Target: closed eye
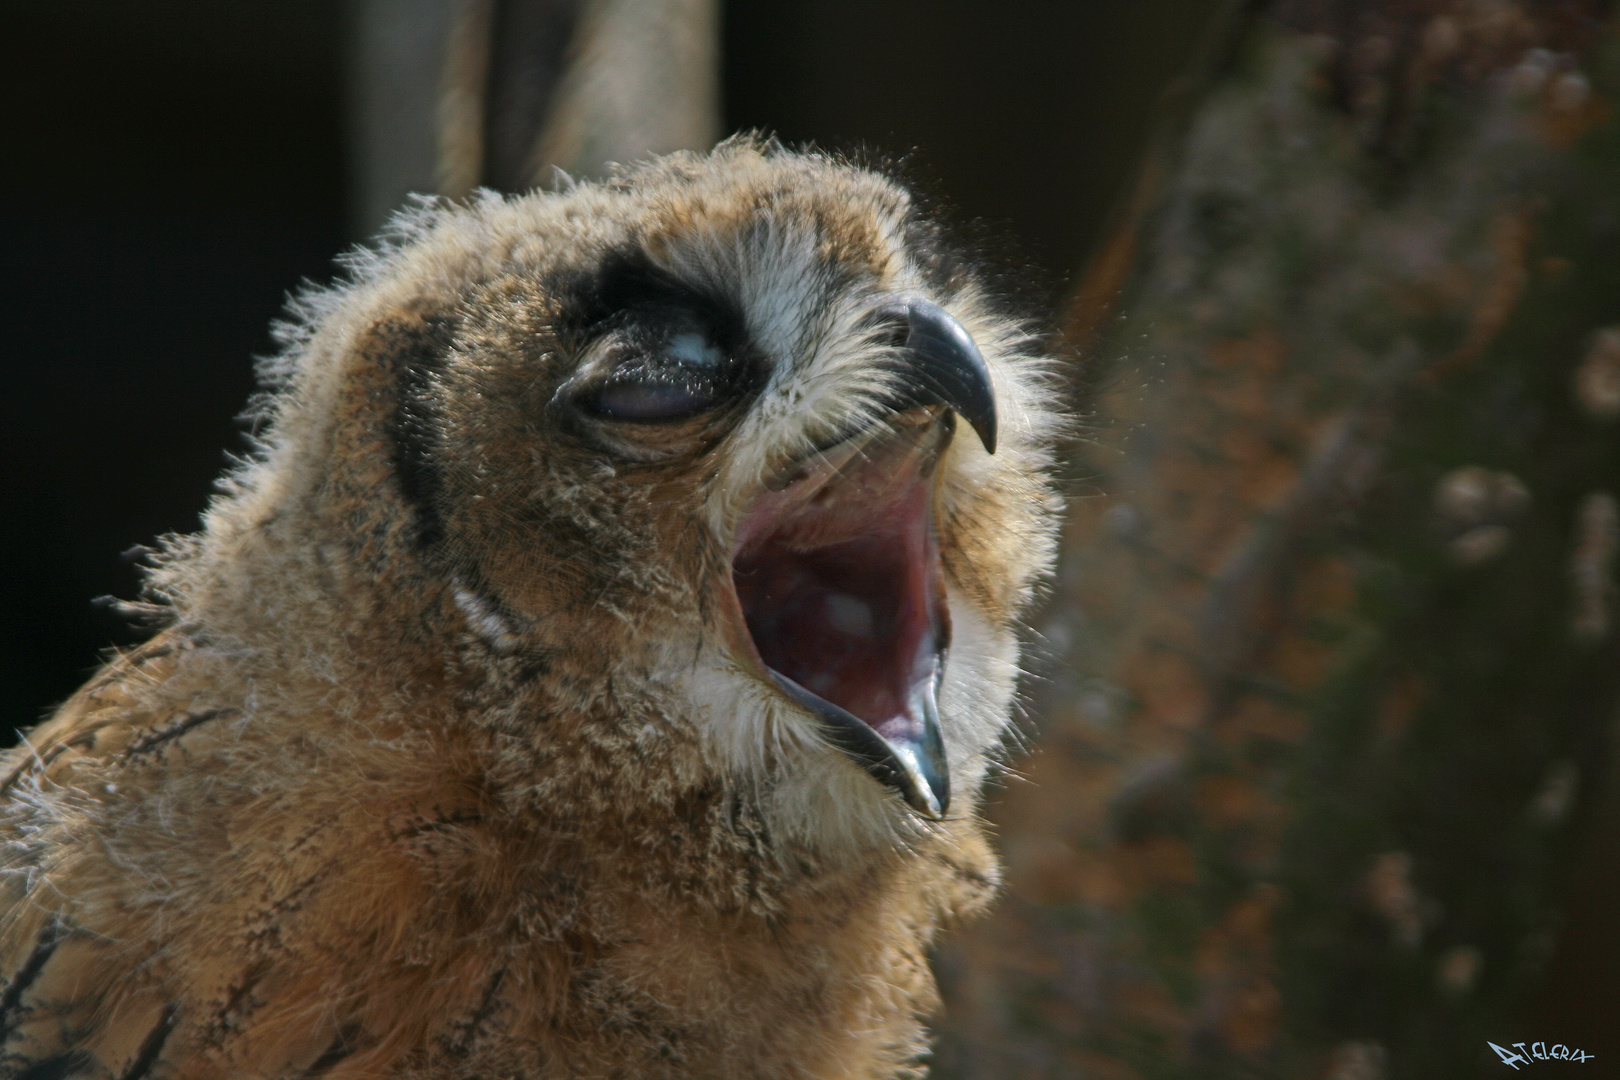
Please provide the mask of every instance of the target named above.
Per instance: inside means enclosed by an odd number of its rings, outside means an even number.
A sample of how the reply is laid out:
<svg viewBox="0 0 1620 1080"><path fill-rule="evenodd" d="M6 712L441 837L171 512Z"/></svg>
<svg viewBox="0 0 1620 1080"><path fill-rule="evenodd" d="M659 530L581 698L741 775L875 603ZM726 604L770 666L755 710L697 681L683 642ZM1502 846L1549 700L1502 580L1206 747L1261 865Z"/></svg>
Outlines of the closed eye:
<svg viewBox="0 0 1620 1080"><path fill-rule="evenodd" d="M713 406L719 398L712 378L693 378L690 372L677 369L649 372L622 377L617 374L596 394L590 404L599 414L618 420L652 421L684 418Z"/></svg>
<svg viewBox="0 0 1620 1080"><path fill-rule="evenodd" d="M686 418L714 406L721 399L728 367L724 353L697 330L681 330L656 343L643 343L612 369L600 386L584 403L594 412L611 419L649 422Z"/></svg>

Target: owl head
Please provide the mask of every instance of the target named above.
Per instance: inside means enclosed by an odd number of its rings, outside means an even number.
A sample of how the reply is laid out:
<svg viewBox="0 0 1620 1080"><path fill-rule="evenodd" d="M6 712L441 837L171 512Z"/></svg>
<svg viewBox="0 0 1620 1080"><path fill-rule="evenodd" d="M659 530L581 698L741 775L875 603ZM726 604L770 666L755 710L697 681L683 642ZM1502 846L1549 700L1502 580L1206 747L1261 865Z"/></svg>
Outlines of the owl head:
<svg viewBox="0 0 1620 1080"><path fill-rule="evenodd" d="M211 511L204 538L165 560L155 583L178 607L249 605L240 623L298 620L328 644L318 663L368 679L423 680L426 668L484 673L464 698L531 747L536 777L563 766L550 750L565 731L588 729L616 774L682 761L646 787L718 781L756 801L782 831L809 838L890 836L968 813L1008 722L1018 664L1017 622L1051 561L1056 500L1047 476L1058 419L1050 370L1028 325L1005 314L893 179L841 161L742 137L706 155L679 154L555 192L426 204L398 218L385 241L351 259L351 281L302 298L259 414L262 448ZM694 752L660 757L673 739Z"/></svg>

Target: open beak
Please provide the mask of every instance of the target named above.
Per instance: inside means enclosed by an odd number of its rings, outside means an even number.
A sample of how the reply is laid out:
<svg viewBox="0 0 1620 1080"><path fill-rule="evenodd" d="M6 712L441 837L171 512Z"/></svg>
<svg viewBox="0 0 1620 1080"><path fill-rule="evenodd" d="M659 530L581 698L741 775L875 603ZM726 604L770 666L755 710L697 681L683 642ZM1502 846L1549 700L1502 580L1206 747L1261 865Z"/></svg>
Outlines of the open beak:
<svg viewBox="0 0 1620 1080"><path fill-rule="evenodd" d="M828 739L925 818L940 819L950 807L949 771L940 727L938 693L951 634L934 518L934 478L938 461L954 430L953 413L968 422L991 453L995 444L996 407L985 361L964 328L936 304L913 298L879 308L878 316L905 321L905 345L896 364L890 414L868 431L848 438L807 458L783 486L760 495L739 526L732 556L732 581L755 655L781 693L821 721Z"/></svg>

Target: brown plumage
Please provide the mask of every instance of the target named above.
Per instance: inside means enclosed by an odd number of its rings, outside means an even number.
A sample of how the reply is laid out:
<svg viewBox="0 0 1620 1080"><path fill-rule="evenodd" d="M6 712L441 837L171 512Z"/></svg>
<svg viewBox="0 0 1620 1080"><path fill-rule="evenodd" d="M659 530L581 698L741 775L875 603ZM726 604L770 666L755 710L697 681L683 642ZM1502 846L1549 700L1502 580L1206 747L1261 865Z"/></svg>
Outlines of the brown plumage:
<svg viewBox="0 0 1620 1080"><path fill-rule="evenodd" d="M1013 624L1050 559L1055 503L1045 476L1054 418L1032 339L995 309L888 178L828 159L737 139L711 154L666 157L599 186L420 209L352 265L349 283L302 299L258 414L263 443L208 512L202 533L168 542L149 579L163 627L148 645L115 659L5 761L0 890L0 1077L74 1077L661 1077L860 1078L914 1075L936 995L924 954L942 924L985 905L998 873L976 814L977 790L1006 729L1018 657Z"/></svg>

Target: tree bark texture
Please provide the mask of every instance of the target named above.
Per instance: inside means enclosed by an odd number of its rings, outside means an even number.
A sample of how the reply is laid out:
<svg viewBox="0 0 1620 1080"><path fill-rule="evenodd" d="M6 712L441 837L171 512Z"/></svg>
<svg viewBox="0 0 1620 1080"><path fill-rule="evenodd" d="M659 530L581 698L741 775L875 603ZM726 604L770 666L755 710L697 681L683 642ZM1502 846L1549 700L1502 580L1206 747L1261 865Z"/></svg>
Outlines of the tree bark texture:
<svg viewBox="0 0 1620 1080"><path fill-rule="evenodd" d="M1009 873L999 914L948 939L938 959L948 1007L935 1074L946 1077L1460 1077L1509 1072L1487 1046L1537 1038L1601 1054L1583 1076L1616 1067L1614 1032L1524 1027L1566 923L1580 845L1598 798L1620 697L1614 570L1620 539L1620 48L1604 3L1296 0L1249 13L1227 56L1144 171L1141 188L1077 294L1069 328L1084 352L1085 429L1074 453L1061 579L1041 627L1032 711L1036 749L992 803Z"/></svg>

